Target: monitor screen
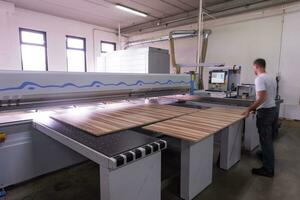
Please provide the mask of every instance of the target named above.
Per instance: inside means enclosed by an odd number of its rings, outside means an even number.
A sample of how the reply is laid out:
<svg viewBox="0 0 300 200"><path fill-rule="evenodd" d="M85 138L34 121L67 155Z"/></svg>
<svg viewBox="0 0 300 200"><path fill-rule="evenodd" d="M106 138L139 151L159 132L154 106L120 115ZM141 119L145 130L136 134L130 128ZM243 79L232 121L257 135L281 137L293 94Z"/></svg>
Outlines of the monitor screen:
<svg viewBox="0 0 300 200"><path fill-rule="evenodd" d="M212 72L211 83L225 83L225 72Z"/></svg>

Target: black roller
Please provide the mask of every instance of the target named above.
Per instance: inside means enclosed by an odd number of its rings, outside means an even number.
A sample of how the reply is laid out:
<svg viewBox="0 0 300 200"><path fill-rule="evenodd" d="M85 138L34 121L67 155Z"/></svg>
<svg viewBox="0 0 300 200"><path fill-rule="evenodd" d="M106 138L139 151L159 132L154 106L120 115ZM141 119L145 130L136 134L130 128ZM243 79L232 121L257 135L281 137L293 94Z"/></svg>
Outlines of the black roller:
<svg viewBox="0 0 300 200"><path fill-rule="evenodd" d="M123 157L119 155L117 156L115 156L114 159L116 159L116 166L118 167L122 165L124 165L125 162Z"/></svg>
<svg viewBox="0 0 300 200"><path fill-rule="evenodd" d="M134 151L135 155L135 159L138 159L142 157L142 151L139 149L135 149Z"/></svg>
<svg viewBox="0 0 300 200"><path fill-rule="evenodd" d="M163 141L158 141L158 142L160 145L160 149L162 149L166 148L166 143Z"/></svg>
<svg viewBox="0 0 300 200"><path fill-rule="evenodd" d="M127 152L123 154L127 157L126 158L127 163L133 161L134 158L132 153L131 152Z"/></svg>
<svg viewBox="0 0 300 200"><path fill-rule="evenodd" d="M151 147L147 146L144 147L146 154L147 155L151 154L152 150Z"/></svg>
<svg viewBox="0 0 300 200"><path fill-rule="evenodd" d="M149 145L153 146L151 147L153 148L153 152L157 152L159 149L159 145L155 143L153 143Z"/></svg>

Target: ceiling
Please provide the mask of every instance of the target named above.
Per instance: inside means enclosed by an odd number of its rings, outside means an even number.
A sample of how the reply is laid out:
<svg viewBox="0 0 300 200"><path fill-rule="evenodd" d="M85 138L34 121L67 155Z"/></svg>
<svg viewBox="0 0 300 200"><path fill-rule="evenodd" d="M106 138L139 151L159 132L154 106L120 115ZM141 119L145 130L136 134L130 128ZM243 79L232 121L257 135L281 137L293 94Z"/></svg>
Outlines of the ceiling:
<svg viewBox="0 0 300 200"><path fill-rule="evenodd" d="M141 32L145 29L149 29L149 27L162 28L174 23L172 26L182 25L194 22L197 20L198 13L197 8L198 8L199 0L5 0L5 1L14 3L18 7L62 17L76 20L109 28L117 29L120 23L122 30L122 32L126 34ZM230 10L237 10L237 13L244 12L255 9L281 4L284 2L291 2L296 0L204 0L203 5L205 13L218 17L224 15L235 14ZM136 16L120 10L115 7L117 3L122 4L147 13L150 16L143 18L145 17ZM182 20L183 18L187 18L187 20ZM181 20L181 24L177 23Z"/></svg>

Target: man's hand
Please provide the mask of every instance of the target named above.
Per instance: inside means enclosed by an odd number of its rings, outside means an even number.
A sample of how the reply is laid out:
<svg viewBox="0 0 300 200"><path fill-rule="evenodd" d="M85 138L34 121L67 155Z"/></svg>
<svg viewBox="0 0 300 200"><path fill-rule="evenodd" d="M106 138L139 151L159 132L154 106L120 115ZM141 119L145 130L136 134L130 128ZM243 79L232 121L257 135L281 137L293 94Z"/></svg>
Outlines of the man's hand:
<svg viewBox="0 0 300 200"><path fill-rule="evenodd" d="M242 115L246 115L247 118L251 112L256 110L264 101L265 103L266 97L267 99L267 95L266 91L258 91L257 93L256 91L257 100L248 108L247 109L243 114L242 112Z"/></svg>
<svg viewBox="0 0 300 200"><path fill-rule="evenodd" d="M244 112L241 114L247 117L249 117L249 115L251 112L251 110L249 108Z"/></svg>

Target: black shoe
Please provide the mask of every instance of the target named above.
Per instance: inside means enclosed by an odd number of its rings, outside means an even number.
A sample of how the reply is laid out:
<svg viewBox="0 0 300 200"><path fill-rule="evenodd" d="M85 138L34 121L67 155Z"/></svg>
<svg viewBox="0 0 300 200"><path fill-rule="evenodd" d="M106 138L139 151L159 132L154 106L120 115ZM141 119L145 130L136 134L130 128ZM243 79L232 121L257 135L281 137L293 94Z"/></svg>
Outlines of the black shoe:
<svg viewBox="0 0 300 200"><path fill-rule="evenodd" d="M274 170L269 170L263 167L259 168L256 168L252 169L252 174L254 174L260 176L270 177L270 178L274 177Z"/></svg>
<svg viewBox="0 0 300 200"><path fill-rule="evenodd" d="M263 155L261 150L260 150L256 152L256 155L258 159L262 161L263 159Z"/></svg>

